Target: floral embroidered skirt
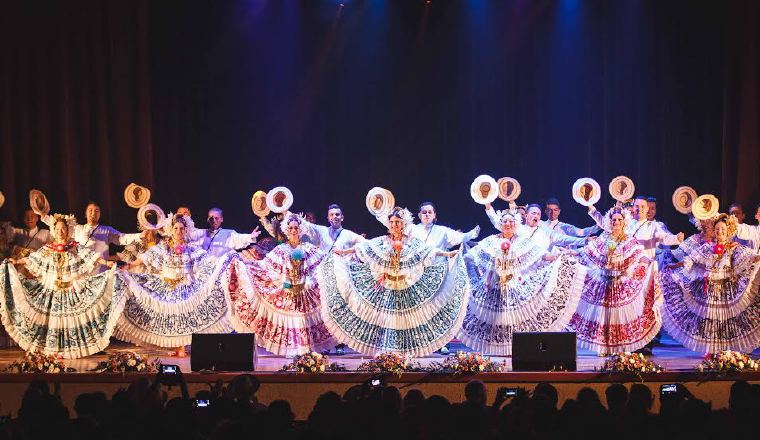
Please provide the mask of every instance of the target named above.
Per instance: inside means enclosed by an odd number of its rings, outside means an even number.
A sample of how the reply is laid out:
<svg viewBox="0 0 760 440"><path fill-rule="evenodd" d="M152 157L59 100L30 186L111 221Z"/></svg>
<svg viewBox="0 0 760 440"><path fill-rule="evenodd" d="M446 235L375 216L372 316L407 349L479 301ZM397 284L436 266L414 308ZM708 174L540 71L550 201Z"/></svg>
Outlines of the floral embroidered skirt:
<svg viewBox="0 0 760 440"><path fill-rule="evenodd" d="M337 344L322 320L321 313L320 289L316 282L315 273L307 273L305 283L297 288L283 288L281 281L274 280L263 264L248 261L247 273L243 272L236 276L238 287L232 294L234 311L248 329L256 334L257 344L276 355L291 356L312 351L320 352L332 348ZM240 292L240 288L250 283L251 298Z"/></svg>
<svg viewBox="0 0 760 440"><path fill-rule="evenodd" d="M634 351L642 348L656 336L662 325L661 309L662 299L656 263L632 262L629 269L616 277L607 276L605 271L597 267L588 268L581 297L578 306L567 328L576 332L579 347L603 354Z"/></svg>
<svg viewBox="0 0 760 440"><path fill-rule="evenodd" d="M413 356L423 356L431 353L447 344L459 330L464 317L469 295L469 284L463 259L459 257L427 266L412 285L399 289L389 288L371 269L370 264L328 256L320 266L319 277L322 296L322 316L329 330L338 341L363 354L374 355L384 352L396 352Z"/></svg>
<svg viewBox="0 0 760 440"><path fill-rule="evenodd" d="M472 290L466 314L458 338L469 347L484 354L501 355L512 355L512 336L514 332L531 332L560 331L564 330L574 313L581 295L586 269L571 257L563 255L552 263L527 268L522 274L514 275L502 287L492 269L492 259L480 260L476 258L466 258L467 270Z"/></svg>
<svg viewBox="0 0 760 440"><path fill-rule="evenodd" d="M141 345L173 348L191 344L192 333L229 333L233 331L250 332L233 312L231 305L231 275L233 268L245 268L241 258L233 251L219 258L208 255L197 263L193 278L176 284L168 282L158 275L150 273L121 273L129 295L114 334L116 338Z"/></svg>
<svg viewBox="0 0 760 440"><path fill-rule="evenodd" d="M682 269L668 270L663 271L661 279L664 299L663 318L663 325L667 332L685 347L701 353L715 353L726 350L749 352L760 346L760 276L758 272L760 265L756 263L751 269L738 274L735 278L707 281L703 272L698 276L692 276L689 272Z"/></svg>
<svg viewBox="0 0 760 440"><path fill-rule="evenodd" d="M71 358L78 358L94 354L106 348L125 303L125 293L114 269L73 282L67 289L50 289L37 280L20 276L13 265L6 262L0 265L0 282L2 282L0 306L0 318L8 333L23 350Z"/></svg>

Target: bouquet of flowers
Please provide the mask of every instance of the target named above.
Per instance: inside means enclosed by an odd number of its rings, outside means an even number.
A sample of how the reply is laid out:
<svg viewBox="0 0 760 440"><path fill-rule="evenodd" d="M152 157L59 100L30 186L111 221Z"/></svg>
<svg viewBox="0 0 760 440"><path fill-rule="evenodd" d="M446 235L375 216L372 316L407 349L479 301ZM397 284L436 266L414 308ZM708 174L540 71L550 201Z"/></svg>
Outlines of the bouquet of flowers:
<svg viewBox="0 0 760 440"><path fill-rule="evenodd" d="M499 363L495 363L488 358L477 352L466 353L462 351L458 351L457 353L447 358L442 362L434 362L430 364L429 371L436 373L463 374L472 374L482 372L501 372L506 371L506 362Z"/></svg>
<svg viewBox="0 0 760 440"><path fill-rule="evenodd" d="M297 373L323 373L327 371L345 371L345 368L335 363L330 363L329 358L325 355L313 351L300 355L296 355L290 363L283 366L280 371L294 371Z"/></svg>
<svg viewBox="0 0 760 440"><path fill-rule="evenodd" d="M359 371L374 373L391 373L399 377L404 372L414 371L418 368L412 364L411 360L404 355L397 353L391 352L377 355L374 359L361 363L357 369Z"/></svg>
<svg viewBox="0 0 760 440"><path fill-rule="evenodd" d="M120 373L131 372L141 372L152 373L157 371L160 364L159 360L150 361L134 352L130 351L117 351L109 354L107 360L99 362L97 366L90 371L99 372Z"/></svg>
<svg viewBox="0 0 760 440"><path fill-rule="evenodd" d="M8 365L5 371L19 373L59 373L76 371L72 368L66 368L65 364L61 356L46 355L38 352L26 352L23 359L17 360Z"/></svg>
<svg viewBox="0 0 760 440"><path fill-rule="evenodd" d="M711 354L707 354L698 367L699 372L722 373L729 373L751 371L760 371L760 362L751 358L747 355L736 351L727 350L717 353Z"/></svg>
<svg viewBox="0 0 760 440"><path fill-rule="evenodd" d="M623 353L617 353L606 359L600 370L600 371L610 373L625 373L634 374L643 381L642 374L660 373L664 371L663 367L651 361L641 353L634 353L627 352Z"/></svg>

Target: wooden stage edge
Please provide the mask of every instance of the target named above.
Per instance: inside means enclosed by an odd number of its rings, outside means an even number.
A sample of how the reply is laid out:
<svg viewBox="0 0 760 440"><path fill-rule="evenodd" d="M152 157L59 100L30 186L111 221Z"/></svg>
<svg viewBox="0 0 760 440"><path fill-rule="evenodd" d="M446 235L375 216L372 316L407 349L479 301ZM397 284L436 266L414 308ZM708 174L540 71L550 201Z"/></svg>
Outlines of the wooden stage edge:
<svg viewBox="0 0 760 440"><path fill-rule="evenodd" d="M472 374L449 374L418 372L406 372L399 376L391 374L358 372L329 372L318 374L301 374L293 372L254 371L250 372L224 372L210 373L188 372L183 373L187 384L212 383L221 380L227 382L239 374L254 374L264 384L292 384L321 383L360 384L373 377L383 376L388 385L402 385L407 386L419 383L465 383L474 379L480 380L486 383L571 383L580 384L601 383L605 384L618 383L656 382L660 383L677 382L689 382L698 383L712 381L726 381L733 382L739 380L760 381L760 372L748 372L725 375L709 374L692 371L665 372L644 375L640 378L633 374L626 374L595 372L492 372ZM87 373L74 372L55 374L34 374L0 373L0 383L28 383L34 380L74 384L79 383L131 383L143 377L153 378L156 374L146 373Z"/></svg>

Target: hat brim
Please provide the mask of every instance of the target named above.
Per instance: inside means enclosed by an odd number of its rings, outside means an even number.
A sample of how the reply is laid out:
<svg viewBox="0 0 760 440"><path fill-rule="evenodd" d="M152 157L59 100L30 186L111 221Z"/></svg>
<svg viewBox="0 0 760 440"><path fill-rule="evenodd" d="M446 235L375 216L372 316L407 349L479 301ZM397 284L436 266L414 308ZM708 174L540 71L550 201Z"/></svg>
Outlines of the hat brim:
<svg viewBox="0 0 760 440"><path fill-rule="evenodd" d="M519 182L515 179L510 177L502 177L497 181L498 191L498 196L499 198L508 202L511 202L515 200L520 196L521 192L521 186ZM510 184L512 185L510 192Z"/></svg>
<svg viewBox="0 0 760 440"><path fill-rule="evenodd" d="M293 193L286 187L280 186L274 188L267 193L266 199L267 205L272 212L277 213L282 213L289 210L293 203Z"/></svg>
<svg viewBox="0 0 760 440"><path fill-rule="evenodd" d="M138 226L143 230L156 230L161 229L166 218L165 214L161 208L154 204L148 203L138 208L137 216ZM156 215L156 224L151 223L147 218L147 214L153 211Z"/></svg>
<svg viewBox="0 0 760 440"><path fill-rule="evenodd" d="M138 209L150 202L151 193L149 189L145 187L138 185L135 183L131 183L124 189L124 199L126 203L129 207Z"/></svg>
<svg viewBox="0 0 760 440"><path fill-rule="evenodd" d="M584 206L590 206L595 204L600 200L601 194L601 188L597 181L588 177L578 179L573 185L572 190L573 199L578 203ZM588 190L592 191L590 195L588 195Z"/></svg>
<svg viewBox="0 0 760 440"><path fill-rule="evenodd" d="M616 200L621 202L632 198L635 192L635 186L633 182L629 177L620 175L612 179L608 187L610 195Z"/></svg>
<svg viewBox="0 0 760 440"><path fill-rule="evenodd" d="M395 203L395 198L389 190L381 187L374 187L369 190L365 198L365 205L371 214L376 217L390 213Z"/></svg>
<svg viewBox="0 0 760 440"><path fill-rule="evenodd" d="M694 202L698 197L697 192L692 188L688 186L681 186L675 190L672 196L672 202L675 209L682 214L688 214L692 213L692 206Z"/></svg>
<svg viewBox="0 0 760 440"><path fill-rule="evenodd" d="M29 193L29 201L31 209L36 213L43 216L48 214L50 212L50 208L48 200L45 195L42 191L36 189L32 189Z"/></svg>
<svg viewBox="0 0 760 440"><path fill-rule="evenodd" d="M720 206L717 197L711 194L704 194L695 199L691 206L691 210L694 217L698 220L707 220L713 218L718 214Z"/></svg>
<svg viewBox="0 0 760 440"><path fill-rule="evenodd" d="M271 211L267 203L267 194L263 191L259 190L254 193L251 199L251 204L252 210L255 215L259 217L266 217Z"/></svg>
<svg viewBox="0 0 760 440"><path fill-rule="evenodd" d="M499 195L499 188L497 183L491 176L485 175L477 176L472 183L470 189L470 195L476 203L484 205L493 202Z"/></svg>

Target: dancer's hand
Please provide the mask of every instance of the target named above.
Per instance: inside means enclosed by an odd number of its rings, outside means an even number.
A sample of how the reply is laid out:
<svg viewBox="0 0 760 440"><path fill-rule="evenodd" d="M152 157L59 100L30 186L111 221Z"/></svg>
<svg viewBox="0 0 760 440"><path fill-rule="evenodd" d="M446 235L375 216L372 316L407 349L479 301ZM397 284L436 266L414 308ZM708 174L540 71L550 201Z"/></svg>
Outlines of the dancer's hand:
<svg viewBox="0 0 760 440"><path fill-rule="evenodd" d="M252 240L253 238L254 242L261 233L260 229L259 231L259 226L257 226L252 230L251 234Z"/></svg>
<svg viewBox="0 0 760 440"><path fill-rule="evenodd" d="M683 232L679 232L676 237L677 237L678 242L680 243L684 241L684 234Z"/></svg>

